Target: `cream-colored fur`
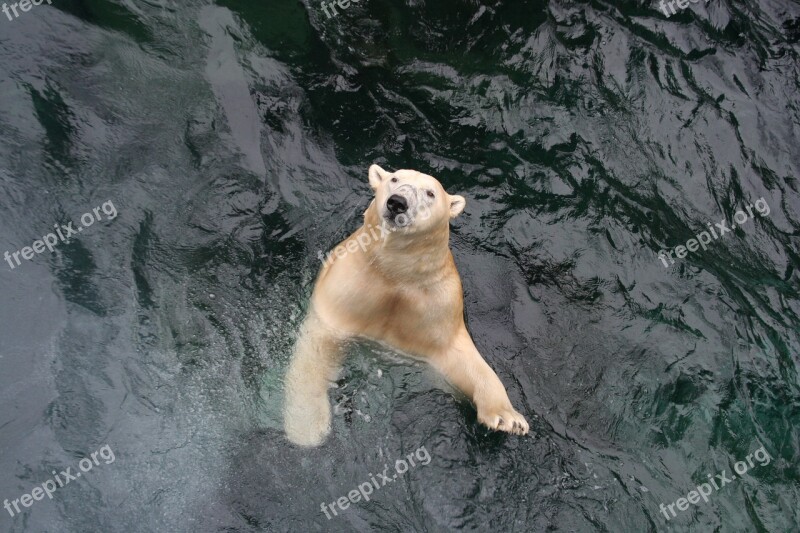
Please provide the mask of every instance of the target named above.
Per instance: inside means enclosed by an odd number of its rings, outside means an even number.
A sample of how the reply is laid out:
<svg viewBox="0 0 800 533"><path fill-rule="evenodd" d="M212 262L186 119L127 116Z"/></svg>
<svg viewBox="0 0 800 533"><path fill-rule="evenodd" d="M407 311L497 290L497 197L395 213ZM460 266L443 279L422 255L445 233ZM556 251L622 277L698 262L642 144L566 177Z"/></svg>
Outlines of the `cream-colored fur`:
<svg viewBox="0 0 800 533"><path fill-rule="evenodd" d="M517 434L527 434L529 427L526 419L513 408L502 383L477 350L464 324L462 286L449 246L449 219L460 214L465 205L464 197L447 194L436 178L411 170L401 170L390 173L373 164L369 170L369 182L376 195L364 215L364 225L337 247L339 251L321 270L312 295L310 309L301 329L286 377L285 430L289 440L300 445L313 446L321 443L330 431L331 419L328 390L342 363L348 339L365 338L383 342L411 356L425 360L444 375L447 380L466 394L476 406L479 421L490 428ZM394 217L387 201L391 197L396 208L398 195L407 203L406 218ZM385 231L375 231L381 225Z"/></svg>

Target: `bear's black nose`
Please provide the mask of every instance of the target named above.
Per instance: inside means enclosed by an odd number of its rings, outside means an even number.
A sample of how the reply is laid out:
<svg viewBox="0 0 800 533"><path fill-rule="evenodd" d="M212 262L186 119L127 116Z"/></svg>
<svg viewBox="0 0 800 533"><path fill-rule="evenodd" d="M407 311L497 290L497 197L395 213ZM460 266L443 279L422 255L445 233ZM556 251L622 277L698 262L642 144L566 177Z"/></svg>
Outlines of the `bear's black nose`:
<svg viewBox="0 0 800 533"><path fill-rule="evenodd" d="M399 195L393 195L388 198L387 203L387 209L392 215L396 215L401 214L407 212L408 206L406 199Z"/></svg>

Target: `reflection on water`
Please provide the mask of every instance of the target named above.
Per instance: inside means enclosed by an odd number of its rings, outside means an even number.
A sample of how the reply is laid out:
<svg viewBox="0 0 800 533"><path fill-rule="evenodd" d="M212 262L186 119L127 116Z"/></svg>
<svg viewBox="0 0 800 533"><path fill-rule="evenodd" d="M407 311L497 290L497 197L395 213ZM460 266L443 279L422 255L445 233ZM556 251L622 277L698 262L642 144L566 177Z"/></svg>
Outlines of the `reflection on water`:
<svg viewBox="0 0 800 533"><path fill-rule="evenodd" d="M17 251L111 199L119 214L11 269L0 261L0 500L18 498L108 444L117 458L13 516L0 508L0 529L14 531L547 531L792 531L799 522L797 471L800 202L798 198L798 50L800 7L791 3L695 3L666 19L657 4L355 1L329 20L316 2L58 0L0 20L0 253ZM468 325L479 349L507 386L512 401L531 423L531 436L520 438L488 433L478 425L473 408L443 389L427 369L367 345L355 345L331 398L336 407L333 434L320 449L302 450L288 446L281 429L282 376L320 263L318 257L356 228L370 197L365 169L371 164L425 171L468 200L465 214L453 223L451 242L464 285ZM432 460L328 520L321 508L424 445ZM684 498L713 475L731 471L762 445L771 459L667 520L659 508ZM699 235L724 219L732 230L702 247ZM754 216L739 224L734 217L752 204ZM771 211L761 217L754 204L762 199Z"/></svg>

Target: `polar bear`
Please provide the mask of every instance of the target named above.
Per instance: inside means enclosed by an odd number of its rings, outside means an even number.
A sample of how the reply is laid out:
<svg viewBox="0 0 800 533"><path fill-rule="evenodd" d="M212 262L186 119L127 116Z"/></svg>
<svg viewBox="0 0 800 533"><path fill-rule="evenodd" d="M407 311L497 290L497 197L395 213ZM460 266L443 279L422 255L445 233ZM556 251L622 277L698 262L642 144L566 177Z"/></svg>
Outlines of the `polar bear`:
<svg viewBox="0 0 800 533"><path fill-rule="evenodd" d="M337 247L318 275L307 315L300 329L285 380L284 428L289 441L302 446L315 446L324 441L331 428L331 410L327 391L340 369L348 340L360 338L377 341L409 356L426 361L471 399L477 410L478 420L491 429L522 435L528 432L528 422L513 407L499 378L478 352L464 324L462 286L449 246L449 219L458 216L466 205L462 196L448 194L436 178L413 170L386 171L376 164L369 167L369 183L374 192L374 198L364 214L364 224Z"/></svg>

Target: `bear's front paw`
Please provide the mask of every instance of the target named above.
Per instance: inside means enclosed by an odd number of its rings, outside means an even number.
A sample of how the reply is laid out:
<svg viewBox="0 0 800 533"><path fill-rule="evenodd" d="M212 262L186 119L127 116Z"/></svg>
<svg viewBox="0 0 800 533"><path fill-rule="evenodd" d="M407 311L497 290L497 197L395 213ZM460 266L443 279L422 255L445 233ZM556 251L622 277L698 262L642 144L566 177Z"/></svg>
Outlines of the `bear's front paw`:
<svg viewBox="0 0 800 533"><path fill-rule="evenodd" d="M490 408L478 409L478 421L493 430L497 430L519 435L523 435L527 434L529 430L529 426L524 417L509 405L502 408Z"/></svg>
<svg viewBox="0 0 800 533"><path fill-rule="evenodd" d="M292 443L302 446L318 446L325 440L331 430L331 416L329 402L327 396L308 399L300 398L295 402L289 402L284 413L284 426L287 437Z"/></svg>

